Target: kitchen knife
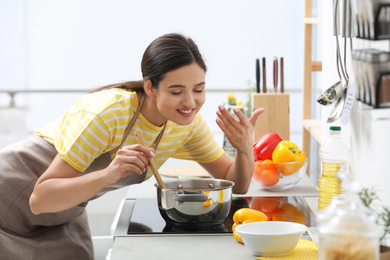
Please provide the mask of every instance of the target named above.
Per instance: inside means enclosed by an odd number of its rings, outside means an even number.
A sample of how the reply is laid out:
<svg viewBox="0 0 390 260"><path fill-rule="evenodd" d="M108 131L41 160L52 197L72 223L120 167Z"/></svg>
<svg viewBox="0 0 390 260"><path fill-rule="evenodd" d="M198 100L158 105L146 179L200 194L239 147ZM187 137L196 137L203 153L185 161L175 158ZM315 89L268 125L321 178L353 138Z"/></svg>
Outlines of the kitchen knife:
<svg viewBox="0 0 390 260"><path fill-rule="evenodd" d="M278 77L278 61L277 57L274 57L273 64L273 80L274 88L274 92L277 93Z"/></svg>
<svg viewBox="0 0 390 260"><path fill-rule="evenodd" d="M280 92L283 93L284 93L284 59L282 56L280 59Z"/></svg>
<svg viewBox="0 0 390 260"><path fill-rule="evenodd" d="M264 56L262 59L262 66L263 82L263 93L266 93L267 92L266 79L266 59Z"/></svg>
<svg viewBox="0 0 390 260"><path fill-rule="evenodd" d="M259 59L256 59L256 92L259 93L260 93L260 63Z"/></svg>

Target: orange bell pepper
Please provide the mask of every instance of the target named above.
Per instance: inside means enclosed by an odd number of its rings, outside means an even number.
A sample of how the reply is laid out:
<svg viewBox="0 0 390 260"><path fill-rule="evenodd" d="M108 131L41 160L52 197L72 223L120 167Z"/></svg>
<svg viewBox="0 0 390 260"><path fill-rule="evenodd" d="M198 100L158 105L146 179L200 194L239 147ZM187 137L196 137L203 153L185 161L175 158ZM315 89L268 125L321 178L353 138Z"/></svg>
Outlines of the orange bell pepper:
<svg viewBox="0 0 390 260"><path fill-rule="evenodd" d="M232 227L233 235L236 240L241 243L243 243L242 239L241 239L240 235L235 232L235 227L238 225L247 223L263 221L267 221L268 220L266 215L260 211L248 208L241 208L234 213L233 218L234 223Z"/></svg>

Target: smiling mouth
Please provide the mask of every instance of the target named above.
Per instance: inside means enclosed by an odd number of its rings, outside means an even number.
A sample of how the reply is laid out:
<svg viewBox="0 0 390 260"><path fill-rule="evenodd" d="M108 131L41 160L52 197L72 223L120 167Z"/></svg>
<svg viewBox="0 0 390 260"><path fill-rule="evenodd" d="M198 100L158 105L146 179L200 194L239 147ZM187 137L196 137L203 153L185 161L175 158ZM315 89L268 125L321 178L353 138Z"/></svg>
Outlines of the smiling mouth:
<svg viewBox="0 0 390 260"><path fill-rule="evenodd" d="M178 111L185 114L189 114L195 110L193 109L188 110L178 109L178 110Z"/></svg>

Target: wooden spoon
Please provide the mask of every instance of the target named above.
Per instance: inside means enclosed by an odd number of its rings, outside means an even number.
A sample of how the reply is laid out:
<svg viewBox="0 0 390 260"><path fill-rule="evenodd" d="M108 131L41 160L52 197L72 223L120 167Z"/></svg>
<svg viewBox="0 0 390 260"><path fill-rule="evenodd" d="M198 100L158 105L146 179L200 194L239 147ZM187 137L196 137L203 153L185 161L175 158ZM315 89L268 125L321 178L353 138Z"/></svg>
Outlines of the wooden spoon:
<svg viewBox="0 0 390 260"><path fill-rule="evenodd" d="M156 178L158 184L162 189L166 189L166 187L162 180L154 161L153 158L147 156L150 166L155 178ZM146 146L146 144L143 138L141 131L138 128L134 133L137 140L140 145Z"/></svg>

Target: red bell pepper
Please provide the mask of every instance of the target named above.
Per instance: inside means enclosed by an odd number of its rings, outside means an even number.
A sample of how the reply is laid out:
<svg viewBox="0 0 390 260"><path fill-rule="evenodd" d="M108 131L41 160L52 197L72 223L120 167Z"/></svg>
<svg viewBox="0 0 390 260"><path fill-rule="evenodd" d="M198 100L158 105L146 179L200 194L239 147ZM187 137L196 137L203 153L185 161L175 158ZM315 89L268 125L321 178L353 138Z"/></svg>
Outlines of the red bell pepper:
<svg viewBox="0 0 390 260"><path fill-rule="evenodd" d="M256 161L270 159L268 160L272 160L272 154L276 146L283 140L279 134L275 132L268 132L259 138L258 141L253 144L253 148L255 160Z"/></svg>

